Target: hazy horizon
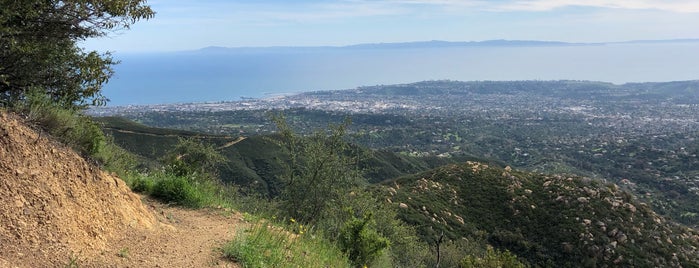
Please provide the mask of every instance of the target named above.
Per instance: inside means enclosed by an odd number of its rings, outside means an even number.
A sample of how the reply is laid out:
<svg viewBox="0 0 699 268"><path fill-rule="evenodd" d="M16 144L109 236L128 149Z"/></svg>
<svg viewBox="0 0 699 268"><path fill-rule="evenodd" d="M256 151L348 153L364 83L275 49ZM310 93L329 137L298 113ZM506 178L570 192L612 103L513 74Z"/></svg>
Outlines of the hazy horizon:
<svg viewBox="0 0 699 268"><path fill-rule="evenodd" d="M123 62L115 67L116 73L104 89L104 94L112 100L108 105L152 104L217 101L234 101L244 97L260 98L272 94L295 93L320 90L337 90L384 84L401 84L429 80L456 80L463 81L486 80L500 81L507 80L584 80L608 82L619 84L630 82L657 82L699 79L699 42L652 43L617 44L584 46L471 46L386 49L287 49L231 50L226 53L204 50L175 53L118 53L114 56Z"/></svg>

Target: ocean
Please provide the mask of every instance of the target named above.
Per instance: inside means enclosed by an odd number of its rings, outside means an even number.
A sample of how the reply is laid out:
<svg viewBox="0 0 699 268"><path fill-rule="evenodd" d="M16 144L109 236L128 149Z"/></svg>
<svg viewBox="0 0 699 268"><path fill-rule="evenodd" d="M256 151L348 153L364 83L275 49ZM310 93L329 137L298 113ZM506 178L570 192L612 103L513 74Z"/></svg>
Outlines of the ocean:
<svg viewBox="0 0 699 268"><path fill-rule="evenodd" d="M109 106L128 105L197 102L234 101L243 98L257 98L308 91L348 89L366 86L409 83L427 80L458 80L462 81L481 80L590 80L616 83L637 82L655 82L699 79L699 42L664 42L660 43L628 43L597 45L546 46L483 46L392 48L361 47L357 48L265 48L231 49L213 48L194 51L140 54L115 53L114 57L122 62L115 67L116 74L105 87L103 93L111 100Z"/></svg>

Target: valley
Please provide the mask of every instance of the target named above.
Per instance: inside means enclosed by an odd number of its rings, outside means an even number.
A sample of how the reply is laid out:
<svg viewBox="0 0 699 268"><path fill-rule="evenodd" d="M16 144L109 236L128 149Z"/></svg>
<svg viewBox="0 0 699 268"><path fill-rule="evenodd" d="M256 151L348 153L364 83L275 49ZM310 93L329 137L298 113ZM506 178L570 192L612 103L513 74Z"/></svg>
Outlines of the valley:
<svg viewBox="0 0 699 268"><path fill-rule="evenodd" d="M662 214L695 227L699 222L699 210L694 204L699 201L699 136L699 81L685 81L658 83L633 83L620 85L586 81L526 81L492 82L426 81L410 84L376 86L337 91L319 91L266 99L245 100L238 102L115 107L104 107L91 110L93 114L122 116L150 126L195 131L212 134L250 137L273 134L276 129L268 118L267 110L282 110L296 130L303 134L350 117L352 122L348 132L350 141L368 148L418 160L422 163L401 172L384 173L385 177L375 177L371 181L379 181L465 159L482 159L545 174L576 174L616 183L634 193Z"/></svg>

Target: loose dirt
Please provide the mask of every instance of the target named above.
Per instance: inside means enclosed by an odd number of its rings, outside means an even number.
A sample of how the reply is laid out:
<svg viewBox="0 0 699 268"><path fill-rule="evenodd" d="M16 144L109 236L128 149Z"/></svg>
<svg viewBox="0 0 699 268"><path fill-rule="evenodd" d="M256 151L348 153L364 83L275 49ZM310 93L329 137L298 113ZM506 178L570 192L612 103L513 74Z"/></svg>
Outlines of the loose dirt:
<svg viewBox="0 0 699 268"><path fill-rule="evenodd" d="M222 257L221 246L234 238L237 229L243 222L239 214L227 210L221 209L192 210L169 206L152 200L144 199L150 210L154 211L158 220L162 225L154 230L132 232L115 240L112 250L85 262L92 265L102 267L239 267L234 263Z"/></svg>
<svg viewBox="0 0 699 268"><path fill-rule="evenodd" d="M103 171L74 152L27 126L20 117L0 111L0 267L64 267L74 264L80 267L237 267L234 263L221 258L218 248L234 237L237 228L242 222L238 214L224 210L189 210L167 206L132 193L122 180Z"/></svg>

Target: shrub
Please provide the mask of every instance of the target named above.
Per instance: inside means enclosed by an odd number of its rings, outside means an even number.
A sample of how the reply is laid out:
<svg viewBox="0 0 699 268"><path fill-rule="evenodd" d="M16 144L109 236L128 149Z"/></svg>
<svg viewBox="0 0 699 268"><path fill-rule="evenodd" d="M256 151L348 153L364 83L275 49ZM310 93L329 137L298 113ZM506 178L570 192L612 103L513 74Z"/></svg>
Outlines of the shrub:
<svg viewBox="0 0 699 268"><path fill-rule="evenodd" d="M219 165L226 161L225 157L220 154L211 144L205 144L198 141L193 138L186 139L181 137L178 143L172 150L168 152L164 158L164 162L167 166L167 172L176 176L193 176L211 178L215 177L213 170Z"/></svg>
<svg viewBox="0 0 699 268"><path fill-rule="evenodd" d="M239 198L235 188L223 185L211 180L206 180L193 177L176 176L160 171L155 172L140 174L127 174L127 176L123 177L128 186L134 191L149 195L161 201L192 208L211 207L224 207L228 208L232 207L237 198Z"/></svg>
<svg viewBox="0 0 699 268"><path fill-rule="evenodd" d="M199 195L190 181L190 180L184 177L170 177L168 178L164 178L155 182L151 195L165 202L172 202L187 206L199 207L201 202Z"/></svg>
<svg viewBox="0 0 699 268"><path fill-rule="evenodd" d="M492 268L525 268L526 266L518 260L516 256L508 251L507 250L503 251L496 250L489 246L484 256L482 257L468 256L464 258L461 262L459 266L463 268L479 267Z"/></svg>
<svg viewBox="0 0 699 268"><path fill-rule="evenodd" d="M138 176L138 177L131 179L127 180L127 183L133 191L142 193L147 194L152 194L155 187L155 181L152 179L148 177L142 176Z"/></svg>
<svg viewBox="0 0 699 268"><path fill-rule="evenodd" d="M136 172L140 164L138 157L134 154L122 148L115 143L112 137L107 136L104 143L96 153L92 155L93 158L104 166L108 170L117 174L122 178Z"/></svg>
<svg viewBox="0 0 699 268"><path fill-rule="evenodd" d="M339 243L342 250L348 254L349 258L356 267L363 267L371 263L379 257L384 249L388 248L390 244L389 240L379 234L372 226L373 218L372 214L365 214L361 219L354 217L345 223L340 232Z"/></svg>
<svg viewBox="0 0 699 268"><path fill-rule="evenodd" d="M293 132L282 115L273 115L272 119L276 124L281 136L280 144L290 157L283 180L286 184L280 197L280 202L287 215L302 222L315 224L327 217L333 207L344 207L339 202L352 188L361 184L364 180L358 167L356 158L348 156L352 150L344 140L346 129L350 122L346 121L342 124L334 126L329 126L327 130L316 130L311 137L302 137Z"/></svg>

